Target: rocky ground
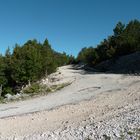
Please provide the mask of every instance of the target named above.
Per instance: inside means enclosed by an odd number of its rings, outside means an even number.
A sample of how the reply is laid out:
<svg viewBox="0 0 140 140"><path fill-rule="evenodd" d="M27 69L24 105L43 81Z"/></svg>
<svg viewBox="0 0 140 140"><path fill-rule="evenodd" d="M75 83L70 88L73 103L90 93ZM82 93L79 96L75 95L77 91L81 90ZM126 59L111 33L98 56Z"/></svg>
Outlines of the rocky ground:
<svg viewBox="0 0 140 140"><path fill-rule="evenodd" d="M95 140L113 140L140 140L140 77L138 76L125 75L115 74L111 74L91 73L76 69L71 66L67 66L59 69L59 73L52 75L57 79L55 84L62 82L62 83L71 81L72 84L59 91L46 96L36 98L32 100L28 100L19 102L5 104L0 106L0 140Z"/></svg>
<svg viewBox="0 0 140 140"><path fill-rule="evenodd" d="M36 134L27 136L22 139L27 140L32 140L36 139L45 140L125 140L139 140L140 138L140 106L137 107L132 109L131 109L119 114L112 118L108 118L107 120L103 120L98 122L94 122L94 117L91 116L84 121L86 121L86 125L83 126L82 123L84 122L81 122L81 124L77 126L73 127L67 122L65 122L65 127L63 127L54 131L48 131L41 134Z"/></svg>

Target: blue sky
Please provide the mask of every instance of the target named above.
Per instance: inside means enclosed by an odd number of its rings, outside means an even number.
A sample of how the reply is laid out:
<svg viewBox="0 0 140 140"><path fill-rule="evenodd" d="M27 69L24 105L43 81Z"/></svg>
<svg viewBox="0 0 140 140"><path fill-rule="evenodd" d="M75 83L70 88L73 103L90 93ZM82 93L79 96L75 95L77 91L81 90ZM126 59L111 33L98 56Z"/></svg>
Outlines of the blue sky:
<svg viewBox="0 0 140 140"><path fill-rule="evenodd" d="M17 43L23 45L27 40L35 38L41 42L47 38L52 46L52 48L56 50L61 52L65 51L66 53L76 55L83 47L88 46L92 46L96 47L102 40L113 33L112 31L114 27L118 21L122 21L124 24L133 19L137 19L140 20L140 0L0 0L0 53L4 53L8 45L11 49Z"/></svg>

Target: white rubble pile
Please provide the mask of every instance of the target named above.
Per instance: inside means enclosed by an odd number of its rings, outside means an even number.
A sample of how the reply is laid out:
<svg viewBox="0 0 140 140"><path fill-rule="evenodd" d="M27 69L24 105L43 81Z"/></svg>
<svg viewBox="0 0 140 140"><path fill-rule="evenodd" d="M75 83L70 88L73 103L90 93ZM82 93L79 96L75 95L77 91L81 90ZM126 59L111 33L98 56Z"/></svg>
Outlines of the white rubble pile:
<svg viewBox="0 0 140 140"><path fill-rule="evenodd" d="M5 97L4 101L9 101L19 99L21 99L28 96L27 94L19 93L18 93L14 95L12 95L8 93L8 94L5 95Z"/></svg>

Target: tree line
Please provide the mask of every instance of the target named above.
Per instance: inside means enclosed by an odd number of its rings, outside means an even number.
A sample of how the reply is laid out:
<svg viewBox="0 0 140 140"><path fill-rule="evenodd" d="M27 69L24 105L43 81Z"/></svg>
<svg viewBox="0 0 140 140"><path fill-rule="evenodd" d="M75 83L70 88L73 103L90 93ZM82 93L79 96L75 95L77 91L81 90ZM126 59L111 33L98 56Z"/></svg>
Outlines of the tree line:
<svg viewBox="0 0 140 140"><path fill-rule="evenodd" d="M136 51L140 51L140 21L136 20L132 20L126 25L119 21L113 30L114 33L105 39L96 47L86 47L82 49L81 50L78 55L76 59L71 55L72 56L70 56L65 53L59 53L52 49L47 39L42 43L41 43L34 39L35 40L28 40L25 44L21 46L17 44L15 46L12 52L11 52L9 48L6 51L4 56L0 54L0 93L3 97L6 93L14 94L20 91L22 86L26 85L30 82L36 82L47 74L51 74L51 73L56 71L57 67L64 65L76 63L84 63L90 66L95 66L101 62L110 59L116 59L120 56L125 55L136 52Z"/></svg>
<svg viewBox="0 0 140 140"><path fill-rule="evenodd" d="M24 45L20 46L21 45L16 44L11 54L9 47L6 51L4 56L0 54L0 78L1 92L1 96L3 96L8 93L13 94L14 94L20 91L22 86L26 85L30 82L34 82L40 79L46 75L56 71L57 67L68 64L73 62L74 58L73 56L66 55L66 53L60 53L53 50L47 39L42 43L41 43L36 40L31 40L27 41Z"/></svg>
<svg viewBox="0 0 140 140"><path fill-rule="evenodd" d="M116 59L120 56L125 55L136 52L136 51L140 51L140 21L138 20L132 20L126 25L119 21L113 30L114 34L105 39L96 47L86 47L81 50L78 55L77 60L78 64L80 62L87 64L91 66L94 66L98 64L103 61L110 59Z"/></svg>

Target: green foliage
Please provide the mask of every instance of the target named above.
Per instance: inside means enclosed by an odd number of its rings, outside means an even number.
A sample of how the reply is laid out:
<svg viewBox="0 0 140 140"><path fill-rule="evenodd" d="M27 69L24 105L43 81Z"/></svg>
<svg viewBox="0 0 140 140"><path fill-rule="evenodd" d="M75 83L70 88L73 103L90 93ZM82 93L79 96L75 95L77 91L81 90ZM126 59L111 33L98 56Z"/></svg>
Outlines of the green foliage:
<svg viewBox="0 0 140 140"><path fill-rule="evenodd" d="M77 59L78 62L81 62L85 63L89 65L93 65L97 63L98 59L98 57L99 57L97 52L95 48L90 47L88 48L83 48L80 52Z"/></svg>
<svg viewBox="0 0 140 140"><path fill-rule="evenodd" d="M65 87L71 84L72 83L67 82L69 83L63 83L58 85L54 85L50 87L52 91L60 90Z"/></svg>
<svg viewBox="0 0 140 140"><path fill-rule="evenodd" d="M106 60L111 59L124 55L132 53L138 51L140 51L140 21L136 20L132 20L134 21L130 21L127 25L125 25L120 22L118 22L118 23L114 29L114 34L106 39L103 40L97 47L98 48L91 48L93 47L86 48L86 47L81 50L78 55L77 60L78 62L82 62L87 64L90 65L95 65L101 62Z"/></svg>
<svg viewBox="0 0 140 140"><path fill-rule="evenodd" d="M6 87L3 88L3 93L5 93L1 95L8 94L14 94L13 91L12 87L8 87L10 86Z"/></svg>
<svg viewBox="0 0 140 140"><path fill-rule="evenodd" d="M4 99L1 95L0 99L0 103L4 103L4 102L3 98Z"/></svg>
<svg viewBox="0 0 140 140"><path fill-rule="evenodd" d="M23 90L24 93L29 94L39 93L41 88L39 84L37 83L33 83L32 85L28 87Z"/></svg>
<svg viewBox="0 0 140 140"><path fill-rule="evenodd" d="M48 87L44 85L40 85L39 83L32 83L34 84L30 84L32 85L23 89L23 92L27 94L34 95L40 93L41 93L41 94L45 92L46 93L52 92L58 90L60 90L65 87L71 84L72 83L64 83L56 85L51 85L53 86Z"/></svg>
<svg viewBox="0 0 140 140"><path fill-rule="evenodd" d="M42 43L42 44L36 41L38 40L28 40L24 45L20 46L17 43L15 46L12 53L11 53L9 47L6 51L5 56L0 56L0 83L3 87L2 94L3 96L8 93L16 93L20 91L22 86L28 84L28 81L31 81L32 84L46 75L56 71L57 67L63 65L68 64L69 60L69 56L66 55L66 53L59 53L54 51L49 43L47 39ZM34 85L27 91L32 92L37 91L38 87Z"/></svg>
<svg viewBox="0 0 140 140"><path fill-rule="evenodd" d="M74 56L70 55L69 57L68 55L68 63L66 64L76 64L76 60Z"/></svg>
<svg viewBox="0 0 140 140"><path fill-rule="evenodd" d="M121 35L124 30L125 26L123 23L119 22L118 22L116 26L113 30L114 32L114 36L117 37Z"/></svg>
<svg viewBox="0 0 140 140"><path fill-rule="evenodd" d="M2 85L6 85L8 81L7 80L5 73L5 70L6 66L4 60L4 59L1 55L0 57L0 84Z"/></svg>

